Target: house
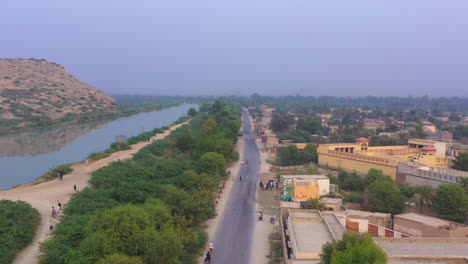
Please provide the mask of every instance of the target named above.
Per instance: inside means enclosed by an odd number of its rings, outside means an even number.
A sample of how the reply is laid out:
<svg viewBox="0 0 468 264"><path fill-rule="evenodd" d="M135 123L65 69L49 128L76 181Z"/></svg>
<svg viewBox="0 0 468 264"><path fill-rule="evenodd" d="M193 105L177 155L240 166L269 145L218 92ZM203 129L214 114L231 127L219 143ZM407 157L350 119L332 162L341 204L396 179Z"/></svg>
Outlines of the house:
<svg viewBox="0 0 468 264"><path fill-rule="evenodd" d="M393 220L394 222L394 230L402 232L410 235L417 238L468 238L468 226L461 224L429 216L413 213L406 213L404 214L395 215Z"/></svg>

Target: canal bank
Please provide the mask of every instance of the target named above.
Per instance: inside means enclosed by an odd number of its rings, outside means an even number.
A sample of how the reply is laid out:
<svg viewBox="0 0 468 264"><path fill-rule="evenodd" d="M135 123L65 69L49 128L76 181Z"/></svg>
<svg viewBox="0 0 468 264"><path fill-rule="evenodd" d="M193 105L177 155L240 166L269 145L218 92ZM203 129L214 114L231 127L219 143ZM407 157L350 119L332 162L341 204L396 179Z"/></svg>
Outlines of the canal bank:
<svg viewBox="0 0 468 264"><path fill-rule="evenodd" d="M113 153L108 157L97 161L88 163L84 162L79 163L72 166L73 172L64 176L62 180L55 180L32 186L17 188L4 191L0 191L0 199L15 200L21 200L29 203L41 213L41 222L32 243L20 252L13 263L38 263L37 257L39 256L39 244L50 237L51 233L49 229L50 225L55 226L58 222L58 218L51 217L51 210L52 206L57 206L58 201L64 206L74 194L82 190L87 186L93 172L115 161L129 159L141 149L153 141L164 138L183 124L178 124L171 127L163 133L157 134L148 141L139 143L132 145L131 149L120 151ZM74 188L76 185L76 192Z"/></svg>
<svg viewBox="0 0 468 264"><path fill-rule="evenodd" d="M55 127L52 128L0 136L0 189L8 189L14 186L31 182L51 169L62 164L67 164L86 159L90 153L103 151L108 148L111 143L115 142L117 137L124 137L128 138L151 130L156 127L161 127L169 125L186 114L191 107L198 108L198 105L185 104L179 106L165 109L158 111L141 113L133 116L118 119L111 121L94 122Z"/></svg>

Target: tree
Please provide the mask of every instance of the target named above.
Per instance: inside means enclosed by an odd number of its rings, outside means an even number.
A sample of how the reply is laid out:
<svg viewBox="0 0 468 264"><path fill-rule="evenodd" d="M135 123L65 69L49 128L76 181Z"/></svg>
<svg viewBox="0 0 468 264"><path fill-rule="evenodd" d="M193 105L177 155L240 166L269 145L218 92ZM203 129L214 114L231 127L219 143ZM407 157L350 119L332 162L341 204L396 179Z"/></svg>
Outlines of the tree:
<svg viewBox="0 0 468 264"><path fill-rule="evenodd" d="M176 138L176 146L183 152L187 152L191 150L194 144L194 140L190 134L186 133L187 134L180 135L180 136Z"/></svg>
<svg viewBox="0 0 468 264"><path fill-rule="evenodd" d="M189 109L187 114L192 117L196 115L197 115L198 112L197 111L195 108L191 108Z"/></svg>
<svg viewBox="0 0 468 264"><path fill-rule="evenodd" d="M458 155L453 162L453 164L452 168L457 170L468 171L468 150L467 152L463 152Z"/></svg>
<svg viewBox="0 0 468 264"><path fill-rule="evenodd" d="M97 264L143 264L143 262L141 258L139 257L131 257L123 254L115 253L116 254L109 255L101 259Z"/></svg>
<svg viewBox="0 0 468 264"><path fill-rule="evenodd" d="M319 116L313 115L315 116L308 116L303 119L299 119L298 122L297 129L300 129L305 130L312 134L317 134L322 128L322 121Z"/></svg>
<svg viewBox="0 0 468 264"><path fill-rule="evenodd" d="M393 182L386 180L378 180L368 186L368 200L371 210L379 212L387 213L396 214L400 212L404 204L399 188Z"/></svg>
<svg viewBox="0 0 468 264"><path fill-rule="evenodd" d="M306 201L301 203L301 208L304 209L321 209L325 207L325 204L320 201L320 200L315 198L311 198Z"/></svg>
<svg viewBox="0 0 468 264"><path fill-rule="evenodd" d="M226 166L226 161L222 155L218 153L214 152L208 152L204 154L203 155L199 161L199 172L201 173L205 173L211 176L221 176L225 174Z"/></svg>
<svg viewBox="0 0 468 264"><path fill-rule="evenodd" d="M462 185L466 192L468 192L468 177L460 177L459 179L460 181L458 182Z"/></svg>
<svg viewBox="0 0 468 264"><path fill-rule="evenodd" d="M463 223L465 216L465 214L468 210L468 196L461 184L455 183L448 183L446 184L440 184L437 189L437 193L433 199L433 204L434 208L438 211L440 217L448 220Z"/></svg>
<svg viewBox="0 0 468 264"><path fill-rule="evenodd" d="M212 118L207 118L202 124L201 128L203 136L206 136L212 134L217 124L216 121Z"/></svg>
<svg viewBox="0 0 468 264"><path fill-rule="evenodd" d="M365 181L366 185L370 185L371 184L377 180L380 180L385 178L384 174L383 176L383 171L378 169L372 168L368 171L368 172L365 177Z"/></svg>
<svg viewBox="0 0 468 264"><path fill-rule="evenodd" d="M342 240L330 242L326 243L322 248L322 252L320 256L323 264L349 264L347 263L356 264L382 264L386 263L387 259L385 252L377 245L374 242L370 235L361 235L349 232L343 234Z"/></svg>
<svg viewBox="0 0 468 264"><path fill-rule="evenodd" d="M294 124L294 117L290 114L274 113L276 114L273 114L271 122L271 126L272 130L279 132L289 131L290 126Z"/></svg>
<svg viewBox="0 0 468 264"><path fill-rule="evenodd" d="M414 191L415 193L413 197L409 200L410 203L414 203L417 207L422 208L426 205L431 207L432 203L432 187L427 185L420 185L422 186L418 186L414 187Z"/></svg>
<svg viewBox="0 0 468 264"><path fill-rule="evenodd" d="M340 187L344 190L355 191L362 191L364 188L364 180L360 175L355 172L351 173L348 173L344 171L340 171L338 175L338 183Z"/></svg>
<svg viewBox="0 0 468 264"><path fill-rule="evenodd" d="M175 231L171 228L165 228L160 231L153 237L153 241L149 242L146 250L145 257L146 263L151 264L177 264L181 263L179 257L183 252L183 245L180 238Z"/></svg>
<svg viewBox="0 0 468 264"><path fill-rule="evenodd" d="M215 113L216 113L222 110L223 109L223 105L219 99L215 101L212 106L212 112Z"/></svg>

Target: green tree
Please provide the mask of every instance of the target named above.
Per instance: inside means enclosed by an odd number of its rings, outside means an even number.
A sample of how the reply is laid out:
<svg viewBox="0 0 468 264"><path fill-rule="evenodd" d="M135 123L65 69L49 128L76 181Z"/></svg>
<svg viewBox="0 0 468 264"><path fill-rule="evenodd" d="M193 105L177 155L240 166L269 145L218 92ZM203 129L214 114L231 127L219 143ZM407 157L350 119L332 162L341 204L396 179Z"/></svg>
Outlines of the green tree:
<svg viewBox="0 0 468 264"><path fill-rule="evenodd" d="M460 177L459 179L459 183L462 185L466 192L468 192L468 177Z"/></svg>
<svg viewBox="0 0 468 264"><path fill-rule="evenodd" d="M427 185L421 185L419 186L415 186L414 189L415 194L413 196L409 201L409 202L414 203L417 207L422 208L425 206L431 206L432 204L432 187Z"/></svg>
<svg viewBox="0 0 468 264"><path fill-rule="evenodd" d="M468 196L464 189L460 184L454 183L448 183L446 184L440 184L437 189L437 193L433 199L433 204L434 208L438 211L439 217L452 221L463 223L465 215L468 210Z"/></svg>
<svg viewBox="0 0 468 264"><path fill-rule="evenodd" d="M145 259L147 264L177 264L181 263L179 257L183 252L183 245L181 240L175 231L171 228L164 228L154 236L152 241L148 243L147 249L145 255Z"/></svg>
<svg viewBox="0 0 468 264"><path fill-rule="evenodd" d="M402 197L399 189L397 185L390 181L386 180L378 180L369 185L368 190L368 200L371 210L379 212L395 214L399 213L403 207L404 201Z"/></svg>
<svg viewBox="0 0 468 264"><path fill-rule="evenodd" d="M176 139L176 146L183 152L187 152L191 150L194 144L194 140L190 134L188 133L180 135Z"/></svg>
<svg viewBox="0 0 468 264"><path fill-rule="evenodd" d="M212 176L221 176L225 174L226 168L226 161L222 155L218 153L214 152L210 152L203 154L199 161L199 172L201 173L205 173Z"/></svg>
<svg viewBox="0 0 468 264"><path fill-rule="evenodd" d="M468 152L462 152L457 156L453 162L453 164L452 168L457 170L468 171Z"/></svg>
<svg viewBox="0 0 468 264"><path fill-rule="evenodd" d="M373 168L369 170L365 177L365 181L366 185L369 185L377 180L381 180L386 178L383 173L383 171L378 169ZM390 180L392 179L387 178Z"/></svg>
<svg viewBox="0 0 468 264"><path fill-rule="evenodd" d="M322 248L322 252L320 256L323 264L385 264L387 260L386 254L379 246L375 244L371 236L367 235L361 235L349 232L343 234L342 240L330 242L326 243Z"/></svg>
<svg viewBox="0 0 468 264"><path fill-rule="evenodd" d="M97 264L143 264L143 260L139 257L131 257L123 254L117 253L115 253L107 256L98 261Z"/></svg>
<svg viewBox="0 0 468 264"><path fill-rule="evenodd" d="M208 118L203 122L201 127L202 133L203 136L207 136L212 134L217 125L217 122L212 118Z"/></svg>
<svg viewBox="0 0 468 264"><path fill-rule="evenodd" d="M320 200L315 198L311 198L306 201L301 203L301 208L304 209L321 209L325 207L325 204L320 201Z"/></svg>
<svg viewBox="0 0 468 264"><path fill-rule="evenodd" d="M191 108L189 109L187 114L192 117L195 117L193 116L197 115L198 112L197 111L195 108Z"/></svg>
<svg viewBox="0 0 468 264"><path fill-rule="evenodd" d="M300 119L298 120L297 129L301 129L307 131L312 134L317 134L322 128L322 121L319 116L313 115L315 116L307 116L302 120Z"/></svg>

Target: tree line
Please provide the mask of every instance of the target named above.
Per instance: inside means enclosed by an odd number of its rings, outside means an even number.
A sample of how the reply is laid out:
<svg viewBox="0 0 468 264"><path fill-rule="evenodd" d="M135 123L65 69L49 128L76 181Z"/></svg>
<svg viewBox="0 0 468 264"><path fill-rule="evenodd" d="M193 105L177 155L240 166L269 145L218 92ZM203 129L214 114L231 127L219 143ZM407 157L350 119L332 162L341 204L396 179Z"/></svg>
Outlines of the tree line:
<svg viewBox="0 0 468 264"><path fill-rule="evenodd" d="M174 131L164 139L153 142L136 153L131 160L115 162L95 172L90 181L90 186L72 198L64 208L65 215L55 229L53 238L45 242L41 247L42 254L40 258L40 263L168 263L196 263L197 258L207 241L207 235L202 229L202 225L205 220L216 215L214 208L215 194L223 177L233 149L241 123L240 118L240 107L233 105L228 105L220 101L202 105L198 114L191 110L192 120Z"/></svg>

